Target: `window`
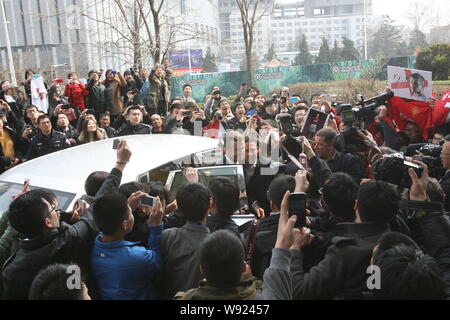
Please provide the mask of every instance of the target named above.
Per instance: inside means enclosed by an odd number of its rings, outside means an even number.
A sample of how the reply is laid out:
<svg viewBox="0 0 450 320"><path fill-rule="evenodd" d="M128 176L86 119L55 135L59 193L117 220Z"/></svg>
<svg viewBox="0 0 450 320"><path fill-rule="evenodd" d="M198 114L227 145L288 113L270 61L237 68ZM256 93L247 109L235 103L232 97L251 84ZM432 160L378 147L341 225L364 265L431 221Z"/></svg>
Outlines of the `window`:
<svg viewBox="0 0 450 320"><path fill-rule="evenodd" d="M294 30L291 29L287 30L287 33L293 33L293 31Z"/></svg>
<svg viewBox="0 0 450 320"><path fill-rule="evenodd" d="M283 23L279 23L279 27L284 27L286 25Z"/></svg>
<svg viewBox="0 0 450 320"><path fill-rule="evenodd" d="M292 26L294 24L291 23L287 23L287 26Z"/></svg>

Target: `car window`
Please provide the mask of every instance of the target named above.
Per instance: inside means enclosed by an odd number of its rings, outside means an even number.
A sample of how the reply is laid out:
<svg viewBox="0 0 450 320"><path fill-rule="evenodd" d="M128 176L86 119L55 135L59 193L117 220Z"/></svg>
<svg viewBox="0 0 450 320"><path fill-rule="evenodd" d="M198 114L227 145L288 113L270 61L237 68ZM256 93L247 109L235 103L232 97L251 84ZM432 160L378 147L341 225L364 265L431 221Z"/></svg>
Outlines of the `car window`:
<svg viewBox="0 0 450 320"><path fill-rule="evenodd" d="M15 183L4 182L0 182L0 215L7 211L12 200L12 195L18 194L22 191L23 185ZM61 210L66 211L71 203L74 199L76 195L75 193L62 192L57 190L46 189L53 192L56 196L58 200ZM38 187L30 186L30 190L36 189Z"/></svg>

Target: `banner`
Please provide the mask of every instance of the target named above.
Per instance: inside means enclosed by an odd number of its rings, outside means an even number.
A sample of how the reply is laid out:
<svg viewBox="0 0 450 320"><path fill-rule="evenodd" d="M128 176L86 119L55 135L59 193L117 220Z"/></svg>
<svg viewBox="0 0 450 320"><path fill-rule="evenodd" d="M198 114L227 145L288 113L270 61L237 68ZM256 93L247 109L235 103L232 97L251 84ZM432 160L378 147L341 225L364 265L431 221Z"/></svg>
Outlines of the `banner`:
<svg viewBox="0 0 450 320"><path fill-rule="evenodd" d="M203 49L197 50L192 50L170 51L169 53L171 64L171 69L174 76L180 76L187 72L201 72L203 69Z"/></svg>
<svg viewBox="0 0 450 320"><path fill-rule="evenodd" d="M445 91L447 92L444 92L440 100L434 105L433 116L433 122L436 128L440 127L443 124L447 121L450 110L450 91Z"/></svg>
<svg viewBox="0 0 450 320"><path fill-rule="evenodd" d="M388 66L388 76L389 88L394 92L395 96L412 100L427 102L432 94L432 72L412 69L398 67L392 66Z"/></svg>
<svg viewBox="0 0 450 320"><path fill-rule="evenodd" d="M374 68L381 69L377 76L378 80L387 80L387 65L413 69L415 58L412 56L387 59L350 61L335 63L272 68L258 69L253 71L253 85L260 89L260 91L268 97L273 89L298 83L319 82L345 80L349 78L360 79L366 71L372 71ZM216 73L206 74L188 75L172 78L173 83L172 98L178 97L183 95L182 88L184 84L190 84L193 89L192 97L198 102L204 102L205 96L210 94L214 85L219 85L222 91L222 95L227 97L238 94L241 83L247 82L247 71L237 71L239 72Z"/></svg>

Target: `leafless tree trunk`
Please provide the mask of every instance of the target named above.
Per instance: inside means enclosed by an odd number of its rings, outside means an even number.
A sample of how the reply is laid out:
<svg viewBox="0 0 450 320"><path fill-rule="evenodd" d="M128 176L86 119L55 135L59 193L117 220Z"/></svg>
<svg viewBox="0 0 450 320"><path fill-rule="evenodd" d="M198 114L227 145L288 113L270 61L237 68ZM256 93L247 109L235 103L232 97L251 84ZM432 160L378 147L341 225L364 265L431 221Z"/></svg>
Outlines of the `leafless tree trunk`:
<svg viewBox="0 0 450 320"><path fill-rule="evenodd" d="M243 30L244 39L245 47L245 52L247 64L247 72L248 76L247 83L248 86L252 86L252 54L254 35L254 28L257 22L259 22L263 17L271 14L273 10L274 6L274 0L236 0L236 2L240 11Z"/></svg>

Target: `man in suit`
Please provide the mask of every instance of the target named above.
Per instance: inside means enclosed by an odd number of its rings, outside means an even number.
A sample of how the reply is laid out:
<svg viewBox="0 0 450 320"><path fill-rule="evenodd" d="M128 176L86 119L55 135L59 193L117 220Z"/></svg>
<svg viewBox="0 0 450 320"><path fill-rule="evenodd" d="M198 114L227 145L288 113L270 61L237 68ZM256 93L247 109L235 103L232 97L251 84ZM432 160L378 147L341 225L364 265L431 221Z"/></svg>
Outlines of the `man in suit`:
<svg viewBox="0 0 450 320"><path fill-rule="evenodd" d="M333 173L338 172L343 172L348 174L353 177L358 184L364 176L364 172L361 164L359 160L354 156L347 154L339 152L335 149L334 142L338 134L332 129L327 127L317 132L315 136L315 150L317 155L321 158L327 161L329 167Z"/></svg>

